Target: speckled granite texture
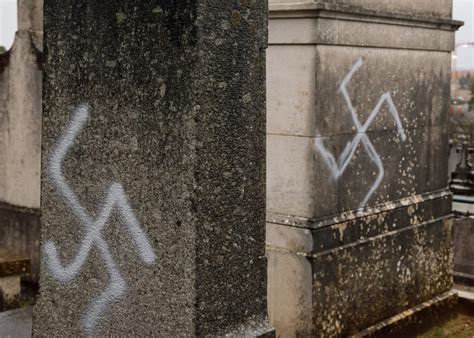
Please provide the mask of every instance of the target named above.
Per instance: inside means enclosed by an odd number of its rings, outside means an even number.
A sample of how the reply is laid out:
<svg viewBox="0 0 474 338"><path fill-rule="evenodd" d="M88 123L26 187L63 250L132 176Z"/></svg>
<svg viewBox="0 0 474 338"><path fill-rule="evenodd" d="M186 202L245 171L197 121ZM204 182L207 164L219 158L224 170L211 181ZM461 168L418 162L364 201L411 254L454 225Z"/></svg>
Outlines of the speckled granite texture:
<svg viewBox="0 0 474 338"><path fill-rule="evenodd" d="M135 242L116 204L99 237L103 240L95 240L75 277L61 282L58 274L52 274L44 256L41 273L41 295L34 311L34 336L124 335L129 336L200 336L244 333L257 336L271 331L266 319L266 260L264 256L265 223L265 52L267 37L267 1L174 0L126 1L45 0L45 68L43 112L42 243L54 243L63 264L71 262L78 254L79 246L85 242L88 233L71 206L71 196L60 192L61 183L67 183L92 219L98 217L113 181L120 184L143 235L142 241ZM70 132L63 142L73 142L64 157L62 168L65 182L55 181L51 160L60 149L59 137L69 128L75 129L72 112L79 104L87 104L89 116L75 136ZM108 245L109 253L124 283L108 274L104 244ZM147 240L156 259L148 265L139 254L142 242ZM92 307L106 288L116 295L109 297L100 312ZM87 318L97 314L93 327L86 328Z"/></svg>

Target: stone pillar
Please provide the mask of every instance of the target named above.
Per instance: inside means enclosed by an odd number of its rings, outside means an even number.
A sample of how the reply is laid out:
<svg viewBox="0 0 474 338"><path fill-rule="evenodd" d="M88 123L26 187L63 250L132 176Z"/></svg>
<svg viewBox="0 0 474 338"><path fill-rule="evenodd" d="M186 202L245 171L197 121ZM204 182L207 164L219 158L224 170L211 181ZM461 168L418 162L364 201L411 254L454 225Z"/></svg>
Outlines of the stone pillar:
<svg viewBox="0 0 474 338"><path fill-rule="evenodd" d="M32 282L37 282L39 270L39 228L40 182L41 117L42 69L42 0L19 0L18 5L18 30L15 35L14 44L8 52L0 55L0 248L10 250L23 257L31 259L31 273L22 276Z"/></svg>
<svg viewBox="0 0 474 338"><path fill-rule="evenodd" d="M34 311L34 336L64 335L195 336L237 334L256 336L272 332L266 320L266 260L264 250L265 228L265 60L267 7L265 1L231 1L209 0L187 1L103 1L68 0L45 2L45 77L44 82L42 160L42 244L41 293Z"/></svg>
<svg viewBox="0 0 474 338"><path fill-rule="evenodd" d="M455 283L471 287L474 285L474 241L474 222L472 218L461 216L463 215L458 215L454 222L454 245L455 249L454 262L454 279ZM471 201L462 201L465 203L455 202L456 209L460 209L460 205L464 206ZM460 195L459 199L462 199ZM468 200L470 198L464 198Z"/></svg>
<svg viewBox="0 0 474 338"><path fill-rule="evenodd" d="M451 298L453 253L452 246L451 195L447 187L447 117L449 98L451 52L454 46L454 31L461 24L451 20L451 0L390 1L362 0L330 0L326 1L270 1L267 98L267 253L269 260L269 316L278 334L285 337L304 336L348 336L432 299L447 299Z"/></svg>

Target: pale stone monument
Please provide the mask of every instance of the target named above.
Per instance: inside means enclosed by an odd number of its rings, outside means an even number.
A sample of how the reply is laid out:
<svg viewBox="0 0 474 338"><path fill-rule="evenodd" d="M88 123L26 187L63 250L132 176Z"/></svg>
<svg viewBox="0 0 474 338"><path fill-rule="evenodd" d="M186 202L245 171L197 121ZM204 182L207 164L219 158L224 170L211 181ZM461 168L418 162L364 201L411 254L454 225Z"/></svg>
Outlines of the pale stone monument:
<svg viewBox="0 0 474 338"><path fill-rule="evenodd" d="M31 268L22 277L27 281L35 283L38 281L39 267L39 230L41 142L41 104L42 82L42 18L43 13L42 0L17 0L17 18L18 25L13 45L6 53L0 55L0 242L0 247L30 260Z"/></svg>
<svg viewBox="0 0 474 338"><path fill-rule="evenodd" d="M439 302L451 300L453 254L450 193L447 187L447 117L449 98L451 52L454 46L454 31L461 24L451 20L451 0L393 1L362 0L302 1L270 1L269 46L267 58L267 253L269 260L269 314L272 323L281 337L310 336L345 336L356 333L433 299Z"/></svg>

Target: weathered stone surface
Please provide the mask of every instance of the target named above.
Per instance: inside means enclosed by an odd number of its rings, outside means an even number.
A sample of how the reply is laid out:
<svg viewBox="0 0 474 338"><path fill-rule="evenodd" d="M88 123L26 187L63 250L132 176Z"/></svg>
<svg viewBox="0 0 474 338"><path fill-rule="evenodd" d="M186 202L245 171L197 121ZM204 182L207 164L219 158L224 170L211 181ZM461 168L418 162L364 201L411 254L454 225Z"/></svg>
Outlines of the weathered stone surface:
<svg viewBox="0 0 474 338"><path fill-rule="evenodd" d="M5 311L10 309L14 309L19 307L19 303L21 291L21 278L19 274L17 275L4 276L0 277L0 312Z"/></svg>
<svg viewBox="0 0 474 338"><path fill-rule="evenodd" d="M365 48L354 48L346 49L336 46L319 46L317 50L318 63L316 88L317 98L317 106L315 112L315 122L311 125L311 129L307 135L313 136L318 135L322 136L354 133L354 124L346 102L338 87L348 72L352 70L355 63L361 59L362 63L347 86L348 92L361 122L364 123L375 108L384 93L390 93L395 107L399 113L403 129L421 129L428 126L445 126L447 122L447 117L445 113L449 106L447 86L443 84L449 81L450 58L446 53L434 52ZM394 118L388 109L388 105L385 101L381 111L366 130L370 132L388 130L397 131L397 125Z"/></svg>
<svg viewBox="0 0 474 338"><path fill-rule="evenodd" d="M21 273L23 280L33 283L37 283L39 278L39 274L40 252L39 248L40 228L40 217L38 211L4 205L0 205L0 248L16 254L22 257L28 258L30 262L30 268Z"/></svg>
<svg viewBox="0 0 474 338"><path fill-rule="evenodd" d="M19 302L21 291L21 275L26 273L29 269L29 259L20 256L11 250L0 247L0 311L16 308L19 306Z"/></svg>
<svg viewBox="0 0 474 338"><path fill-rule="evenodd" d="M29 269L29 261L27 258L20 256L16 253L9 250L3 249L5 248L0 248L0 277L6 277L15 275L19 275L25 272Z"/></svg>
<svg viewBox="0 0 474 338"><path fill-rule="evenodd" d="M24 309L20 309L8 311L0 313L0 336L4 337L27 338L31 338L32 322L31 308Z"/></svg>
<svg viewBox="0 0 474 338"><path fill-rule="evenodd" d="M40 196L41 102L42 84L42 0L18 0L18 28L12 48L6 53L0 55L0 248L11 250L31 260L31 271L22 275L25 281L36 283L38 279L39 267L39 218Z"/></svg>
<svg viewBox="0 0 474 338"><path fill-rule="evenodd" d="M454 47L454 39L451 33L446 30L435 31L436 23L426 27L418 28L416 32L410 33L414 39L406 39L405 37L408 29L412 28L403 27L404 21L400 22L400 25L385 25L381 26L378 22L345 22L337 24L333 19L325 18L311 18L279 20L275 17L275 22L271 20L269 25L270 31L269 42L276 44L320 44L349 46L360 45L370 47L388 47L404 49L419 50L448 51ZM390 40L383 38L389 34L394 38Z"/></svg>
<svg viewBox="0 0 474 338"><path fill-rule="evenodd" d="M417 194L446 189L447 167L438 165L447 154L448 148L446 130L442 127L427 127L416 129L406 129L407 140L401 142L399 135L392 131L380 131L368 133L369 137L383 164L383 168L381 172L361 145L358 146L347 168L339 178L334 177L333 173L324 160L323 155L316 147L314 138L267 134L267 160L269 168L267 176L267 213L284 214L316 219L359 208L363 200L369 195L368 203L372 205L402 198ZM319 138L326 149L337 156L342 153L347 144L354 139L354 134L338 134L325 138ZM375 185L380 172L383 178L375 191L370 195L371 188Z"/></svg>
<svg viewBox="0 0 474 338"><path fill-rule="evenodd" d="M461 22L455 22L445 18L426 16L416 16L406 13L379 11L359 6L349 6L328 1L304 2L289 1L281 4L271 4L269 28L269 44L276 44L290 45L299 44L314 44L392 48L415 50L451 51L454 47L454 36L451 32L453 24L460 26ZM391 36L390 40L385 38Z"/></svg>
<svg viewBox="0 0 474 338"><path fill-rule="evenodd" d="M267 223L267 255L269 259L269 313L273 324L279 329L278 336L347 336L448 291L451 287L452 278L449 273L452 262L452 222L449 217L451 201L449 194L445 194L416 203L421 197L408 199L397 203L388 203L385 207L370 211L361 216L347 216L346 220L329 218L324 222L308 224L306 228L292 227L271 223Z"/></svg>
<svg viewBox="0 0 474 338"><path fill-rule="evenodd" d="M429 330L448 320L454 319L459 314L459 303L470 308L469 302L463 301L458 298L458 294L455 291L451 290L415 306L393 317L391 317L358 333L357 336L366 338L371 337L381 337L394 338L419 335L425 333Z"/></svg>
<svg viewBox="0 0 474 338"><path fill-rule="evenodd" d="M413 2L355 1L284 2L270 5L268 65L267 140L267 255L269 259L269 315L278 335L284 337L311 336L348 336L446 293L452 286L452 249L451 200L447 185L447 119L449 92L450 51L453 47L454 31L460 23L448 20L451 9L446 2Z"/></svg>
<svg viewBox="0 0 474 338"><path fill-rule="evenodd" d="M470 218L460 218L462 217L454 219L454 271L455 275L454 277L457 282L470 285L474 284L474 246L472 242L474 238L474 221Z"/></svg>
<svg viewBox="0 0 474 338"><path fill-rule="evenodd" d="M359 6L378 11L407 13L411 15L425 15L439 17L451 18L452 14L452 0L418 0L414 1L410 0L385 1L371 0L326 0L322 1L314 0L298 0L299 3L310 3L323 2L333 4ZM290 3L295 1L287 0L269 0L270 4L285 3Z"/></svg>
<svg viewBox="0 0 474 338"><path fill-rule="evenodd" d="M16 206L38 209L40 205L40 159L41 137L41 102L42 84L41 61L42 39L42 2L37 0L22 0L18 2L19 24L14 43L11 49L8 53L0 55L0 201Z"/></svg>
<svg viewBox="0 0 474 338"><path fill-rule="evenodd" d="M35 308L34 334L38 336L84 335L189 336L222 335L230 333L257 335L270 331L266 318L266 260L264 256L265 220L265 87L266 1L158 1L96 2L71 0L45 2L46 62L43 123L42 237L43 248L50 248L53 240L62 261L70 263L76 256L87 232L80 220L81 213L68 194L60 193L68 183L86 212L96 218L113 182L119 182L144 235L137 248L116 207L101 233L116 267L127 287L115 289L121 296L105 306L92 325L87 320L91 314L91 301L98 299L105 288L114 286L104 244L96 242L72 278L61 284L51 273L52 261L45 255L41 273L41 295ZM76 127L79 134L70 134L71 149L65 153L62 167L63 181L58 180L58 155L61 133ZM74 116L84 119L82 124L70 124ZM73 115L69 112L82 103L87 103ZM138 253L140 249L148 252L145 262ZM142 244L148 241L152 254Z"/></svg>

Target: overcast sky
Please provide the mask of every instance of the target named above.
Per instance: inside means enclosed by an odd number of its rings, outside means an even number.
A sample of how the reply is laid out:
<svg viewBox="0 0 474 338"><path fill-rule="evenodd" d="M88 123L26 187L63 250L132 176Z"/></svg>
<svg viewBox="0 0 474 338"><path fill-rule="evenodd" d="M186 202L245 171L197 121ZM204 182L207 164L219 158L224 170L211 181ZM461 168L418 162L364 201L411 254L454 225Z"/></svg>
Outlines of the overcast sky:
<svg viewBox="0 0 474 338"><path fill-rule="evenodd" d="M466 25L457 32L456 37L457 42L474 42L474 0L454 0L454 19L464 21ZM0 45L4 45L8 50L13 42L14 34L16 28L16 0L0 0ZM459 48L457 52L458 53L457 68L460 69L474 69L474 48ZM399 1L397 0L383 0L386 1Z"/></svg>
<svg viewBox="0 0 474 338"><path fill-rule="evenodd" d="M16 31L17 23L16 4L16 0L0 0L0 46L4 46L8 49L10 48L13 42L14 36L14 32Z"/></svg>
<svg viewBox="0 0 474 338"><path fill-rule="evenodd" d="M456 42L474 42L474 0L454 0L454 11L453 15L454 19L464 21L465 25L457 32L456 37ZM457 51L458 56L457 63L457 69L474 69L474 47L469 48L458 48Z"/></svg>

